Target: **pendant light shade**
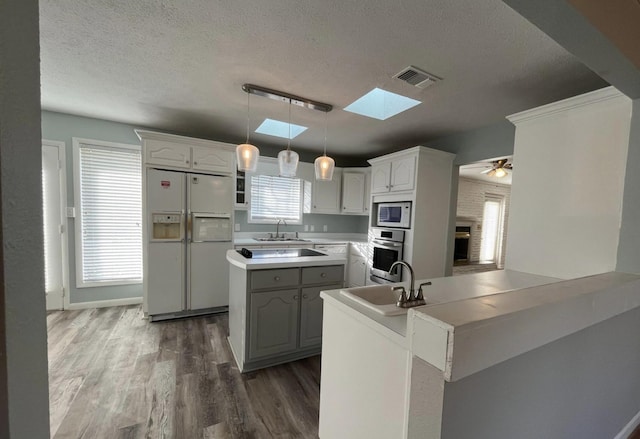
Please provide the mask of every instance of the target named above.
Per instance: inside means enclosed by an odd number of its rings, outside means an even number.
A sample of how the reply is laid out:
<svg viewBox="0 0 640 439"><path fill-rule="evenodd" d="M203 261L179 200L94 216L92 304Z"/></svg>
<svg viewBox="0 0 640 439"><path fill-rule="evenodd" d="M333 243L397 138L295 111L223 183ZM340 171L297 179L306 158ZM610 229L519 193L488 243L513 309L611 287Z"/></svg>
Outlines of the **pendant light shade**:
<svg viewBox="0 0 640 439"><path fill-rule="evenodd" d="M315 179L323 181L331 181L333 176L335 165L335 161L330 157L326 156L327 131L328 123L328 114L329 113L325 112L325 133L324 148L324 152L323 156L317 157L314 162L315 172Z"/></svg>
<svg viewBox="0 0 640 439"><path fill-rule="evenodd" d="M291 101L289 98L289 133L288 138L287 149L279 152L278 157L278 162L279 166L280 176L285 177L295 177L299 160L299 155L295 152L290 149L291 131Z"/></svg>
<svg viewBox="0 0 640 439"><path fill-rule="evenodd" d="M249 143L250 121L250 92L247 90L247 139L245 143L241 144L236 147L236 156L238 171L247 172L255 172L257 168L259 153L259 149L255 146Z"/></svg>
<svg viewBox="0 0 640 439"><path fill-rule="evenodd" d="M278 158L279 168L280 172L280 176L285 177L295 177L299 160L299 155L295 152L289 149L279 151Z"/></svg>
<svg viewBox="0 0 640 439"><path fill-rule="evenodd" d="M320 180L331 181L333 174L335 165L335 161L330 157L324 155L316 158L314 163L315 169L315 176L316 180Z"/></svg>
<svg viewBox="0 0 640 439"><path fill-rule="evenodd" d="M259 151L257 147L253 145L248 143L237 145L236 150L236 155L237 161L238 171L249 172L255 172L257 168L258 161L259 155Z"/></svg>

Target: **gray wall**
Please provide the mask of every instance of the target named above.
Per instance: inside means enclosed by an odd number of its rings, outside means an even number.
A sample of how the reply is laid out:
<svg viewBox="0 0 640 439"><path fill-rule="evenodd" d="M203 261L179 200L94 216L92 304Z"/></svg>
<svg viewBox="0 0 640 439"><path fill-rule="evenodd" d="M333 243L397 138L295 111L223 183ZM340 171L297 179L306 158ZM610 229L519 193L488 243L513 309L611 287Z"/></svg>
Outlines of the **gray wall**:
<svg viewBox="0 0 640 439"><path fill-rule="evenodd" d="M366 234L368 231L368 216L339 215L317 214L303 214L303 223L306 225L313 225L315 229L313 233L323 232L323 226L327 225L327 233L361 233ZM235 210L235 223L240 225L240 232L275 232L275 225L271 224L255 224L247 222L248 214L246 210ZM298 232L304 232L304 225L288 225L286 226L280 226L280 230L287 233Z"/></svg>
<svg viewBox="0 0 640 439"><path fill-rule="evenodd" d="M640 410L640 338L632 334L640 334L640 307L472 375L459 381L445 384L442 439L570 439L574 438L589 439L614 438Z"/></svg>
<svg viewBox="0 0 640 439"><path fill-rule="evenodd" d="M507 156L512 155L514 150L515 126L508 121L504 120L495 124L428 142L424 146L445 151L456 154L454 165L463 165L487 159Z"/></svg>
<svg viewBox="0 0 640 439"><path fill-rule="evenodd" d="M41 168L38 0L7 0L0 2L0 214L2 245L0 249L1 270L0 279L0 438L31 439L49 438L48 389L42 217Z"/></svg>
<svg viewBox="0 0 640 439"><path fill-rule="evenodd" d="M46 111L42 111L42 138L65 142L66 146L67 206L74 206L73 175L73 161L72 138L76 137L120 143L140 145L140 141L134 131L134 126L102 120ZM70 303L137 297L143 297L142 284L119 286L76 288L75 220L68 217L68 222Z"/></svg>
<svg viewBox="0 0 640 439"><path fill-rule="evenodd" d="M623 206L616 269L618 271L640 274L640 171L640 124L640 99L635 99L633 103L631 124L623 200Z"/></svg>

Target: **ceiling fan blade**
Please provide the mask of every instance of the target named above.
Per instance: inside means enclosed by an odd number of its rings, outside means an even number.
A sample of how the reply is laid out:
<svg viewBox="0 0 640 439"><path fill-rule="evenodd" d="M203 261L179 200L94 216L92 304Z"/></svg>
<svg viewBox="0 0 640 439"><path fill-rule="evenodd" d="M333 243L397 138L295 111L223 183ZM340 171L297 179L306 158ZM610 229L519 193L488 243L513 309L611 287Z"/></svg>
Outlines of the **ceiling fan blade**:
<svg viewBox="0 0 640 439"><path fill-rule="evenodd" d="M487 174L495 170L492 168L488 169L487 169L481 172L481 174Z"/></svg>
<svg viewBox="0 0 640 439"><path fill-rule="evenodd" d="M486 174L488 177L492 177L495 176L496 172L496 169L492 169Z"/></svg>

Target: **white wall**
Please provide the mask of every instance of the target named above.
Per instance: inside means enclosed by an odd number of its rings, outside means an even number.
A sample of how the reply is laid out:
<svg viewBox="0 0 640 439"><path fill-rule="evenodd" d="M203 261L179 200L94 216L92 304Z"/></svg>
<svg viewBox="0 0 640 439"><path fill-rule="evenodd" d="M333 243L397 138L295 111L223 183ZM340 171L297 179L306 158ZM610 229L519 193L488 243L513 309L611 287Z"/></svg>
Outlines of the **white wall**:
<svg viewBox="0 0 640 439"><path fill-rule="evenodd" d="M479 260L481 244L484 204L487 195L498 195L504 197L504 204L505 208L504 217L504 224L502 236L502 248L500 260L497 261L498 267L503 267L505 262L507 235L511 193L511 186L507 185L490 183L484 181L466 178L459 178L456 218L472 219L475 221L471 235L470 250L470 262L476 262Z"/></svg>
<svg viewBox="0 0 640 439"><path fill-rule="evenodd" d="M2 0L0 4L0 221L1 228L0 273L0 439L39 439L49 438L46 314L45 306L42 214L40 114L38 0Z"/></svg>
<svg viewBox="0 0 640 439"><path fill-rule="evenodd" d="M515 115L509 118L516 126L514 154L514 166L517 170L513 177L509 233L505 266L509 269L568 279L615 270L622 205L631 112L631 100L610 87L605 89L579 96Z"/></svg>

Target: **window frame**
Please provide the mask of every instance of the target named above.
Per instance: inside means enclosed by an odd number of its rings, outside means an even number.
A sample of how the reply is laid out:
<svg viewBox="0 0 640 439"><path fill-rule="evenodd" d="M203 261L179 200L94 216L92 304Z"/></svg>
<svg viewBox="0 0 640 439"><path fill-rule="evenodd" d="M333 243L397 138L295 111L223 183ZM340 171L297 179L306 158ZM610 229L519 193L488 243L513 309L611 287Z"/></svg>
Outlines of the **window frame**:
<svg viewBox="0 0 640 439"><path fill-rule="evenodd" d="M272 175L265 173L258 174L252 174L249 178L251 181L249 188L249 205L247 215L247 223L252 224L276 224L280 218L273 218L261 220L252 218L252 214L254 199L252 192L253 190L253 177L264 177L290 179L294 179L298 181L300 194L299 199L299 210L300 216L298 221L291 221L284 219L287 225L302 225L304 222L304 179L297 177L290 178L288 177L281 177L277 175ZM245 181L245 189L247 186L247 181ZM246 174L245 177L246 179L249 174Z"/></svg>
<svg viewBox="0 0 640 439"><path fill-rule="evenodd" d="M73 166L74 214L75 262L75 268L76 288L87 288L130 285L139 285L143 283L144 273L143 261L141 261L141 276L140 280L131 280L93 281L88 282L83 280L83 246L81 189L80 150L83 145L92 145L101 148L109 149L109 148L130 150L134 150L142 154L142 150L141 145L128 144L104 141L92 139L72 137L73 155ZM141 212L144 202L144 194L141 192ZM142 236L142 222L141 224L141 244L144 248L144 242ZM141 167L141 180L142 178L142 166ZM141 165L143 160L141 154Z"/></svg>

